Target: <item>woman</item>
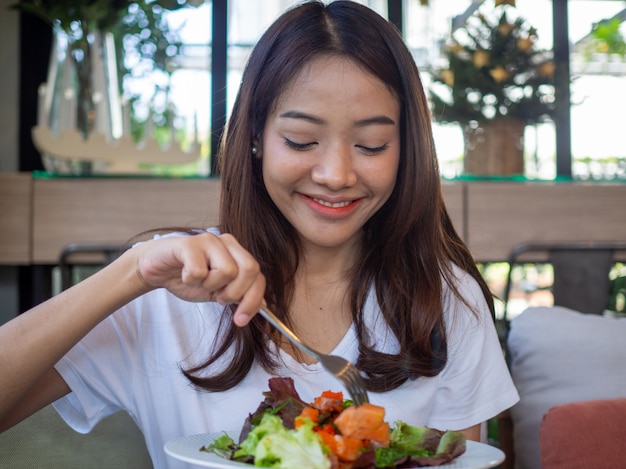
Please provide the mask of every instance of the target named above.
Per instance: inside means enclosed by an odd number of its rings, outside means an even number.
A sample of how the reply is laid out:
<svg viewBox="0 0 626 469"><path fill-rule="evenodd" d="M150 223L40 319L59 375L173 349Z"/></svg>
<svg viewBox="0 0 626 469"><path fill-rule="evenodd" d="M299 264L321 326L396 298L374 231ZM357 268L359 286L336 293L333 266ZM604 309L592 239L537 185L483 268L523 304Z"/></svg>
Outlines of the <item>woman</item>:
<svg viewBox="0 0 626 469"><path fill-rule="evenodd" d="M119 410L127 410L143 430L155 467L176 467L162 452L164 442L182 435L240 429L245 417L258 406L270 375L291 376L303 400L311 399L325 389L342 390L338 381L292 347L256 313L263 301L315 349L340 355L356 363L365 376L372 402L385 407L387 420L461 431L478 440L480 424L518 401L501 354L492 319L493 301L466 247L455 232L443 202L426 98L413 59L396 30L380 16L356 3L337 1L330 4L306 3L285 13L265 33L250 56L222 146L222 199L219 230L174 233L138 244L100 272L0 328L2 374L16 376L0 396L3 429L51 402L74 429L88 432L101 418Z"/></svg>

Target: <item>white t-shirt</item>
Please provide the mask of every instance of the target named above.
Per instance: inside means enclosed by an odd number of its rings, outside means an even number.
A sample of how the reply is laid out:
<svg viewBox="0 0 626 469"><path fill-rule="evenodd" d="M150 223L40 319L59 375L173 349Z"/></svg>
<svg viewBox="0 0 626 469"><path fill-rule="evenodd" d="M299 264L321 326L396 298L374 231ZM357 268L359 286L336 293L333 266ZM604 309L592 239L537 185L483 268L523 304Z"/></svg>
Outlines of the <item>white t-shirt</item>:
<svg viewBox="0 0 626 469"><path fill-rule="evenodd" d="M187 435L228 431L238 434L245 419L263 400L262 392L268 390L269 375L256 364L240 385L226 392L212 393L196 390L181 373L180 368L198 364L208 357L223 314L223 307L215 303L193 303L182 301L162 288L140 297L113 314L96 327L55 366L72 391L54 404L56 409L71 427L82 433L88 432L103 418L119 410L127 411L143 431L155 468L183 468L189 466L166 455L162 447L168 440ZM399 419L410 424L441 429L463 429L487 420L516 403L518 395L505 364L492 319L477 283L467 274L458 270L460 292L480 313L478 318L450 294L444 300L449 347L448 364L438 376L407 382L397 389L384 393L370 393L370 401L386 408L386 420L391 424ZM277 375L292 377L302 399L308 402L325 390L345 391L340 382L317 364L304 366L282 352L282 367ZM372 290L366 303L365 319L379 350L389 352L397 351L397 341L385 326ZM358 343L354 330L350 329L332 353L356 361Z"/></svg>

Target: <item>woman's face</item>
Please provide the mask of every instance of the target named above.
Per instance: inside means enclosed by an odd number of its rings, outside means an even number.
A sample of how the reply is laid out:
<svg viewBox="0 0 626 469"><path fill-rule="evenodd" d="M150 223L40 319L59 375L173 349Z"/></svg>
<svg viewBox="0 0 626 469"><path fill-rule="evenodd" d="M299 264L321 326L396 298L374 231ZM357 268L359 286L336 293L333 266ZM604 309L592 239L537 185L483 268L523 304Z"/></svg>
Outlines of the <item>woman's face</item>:
<svg viewBox="0 0 626 469"><path fill-rule="evenodd" d="M303 69L281 96L265 125L262 148L262 163L264 183L274 203L298 232L305 247L339 247L347 243L357 242L363 226L388 199L395 185L400 155L400 103L379 79L365 72L349 59L330 56L316 59Z"/></svg>

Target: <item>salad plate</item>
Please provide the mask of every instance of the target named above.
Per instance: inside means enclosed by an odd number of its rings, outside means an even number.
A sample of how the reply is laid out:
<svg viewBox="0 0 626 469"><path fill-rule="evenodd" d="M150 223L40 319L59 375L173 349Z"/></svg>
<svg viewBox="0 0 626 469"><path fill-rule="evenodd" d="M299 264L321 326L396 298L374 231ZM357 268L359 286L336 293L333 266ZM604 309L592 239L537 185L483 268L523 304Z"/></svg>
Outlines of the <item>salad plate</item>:
<svg viewBox="0 0 626 469"><path fill-rule="evenodd" d="M176 438L166 443L164 447L165 453L176 459L202 467L213 469L249 469L255 466L221 458L213 453L200 451L200 447L208 445L222 434L200 434ZM504 461L505 455L501 450L489 445L472 441L466 441L466 452L448 464L437 466L438 469L482 469L495 467Z"/></svg>

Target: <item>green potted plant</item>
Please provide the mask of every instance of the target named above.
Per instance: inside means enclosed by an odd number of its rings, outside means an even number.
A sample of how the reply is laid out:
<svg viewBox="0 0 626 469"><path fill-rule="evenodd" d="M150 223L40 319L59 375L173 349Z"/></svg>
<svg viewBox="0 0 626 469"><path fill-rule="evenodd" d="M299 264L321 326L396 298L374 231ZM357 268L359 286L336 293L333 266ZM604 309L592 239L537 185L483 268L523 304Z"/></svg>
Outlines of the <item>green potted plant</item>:
<svg viewBox="0 0 626 469"><path fill-rule="evenodd" d="M537 30L518 14L514 6L496 1L496 5L488 15L481 10L469 17L464 26L455 30L444 48L446 66L435 70L430 95L433 119L442 123L458 123L463 128L466 150L464 164L465 172L471 174L501 175L523 173L523 133L525 125L549 120L554 112L555 97L553 80L555 68L551 52L537 48ZM509 136L511 141L499 144L500 136Z"/></svg>

